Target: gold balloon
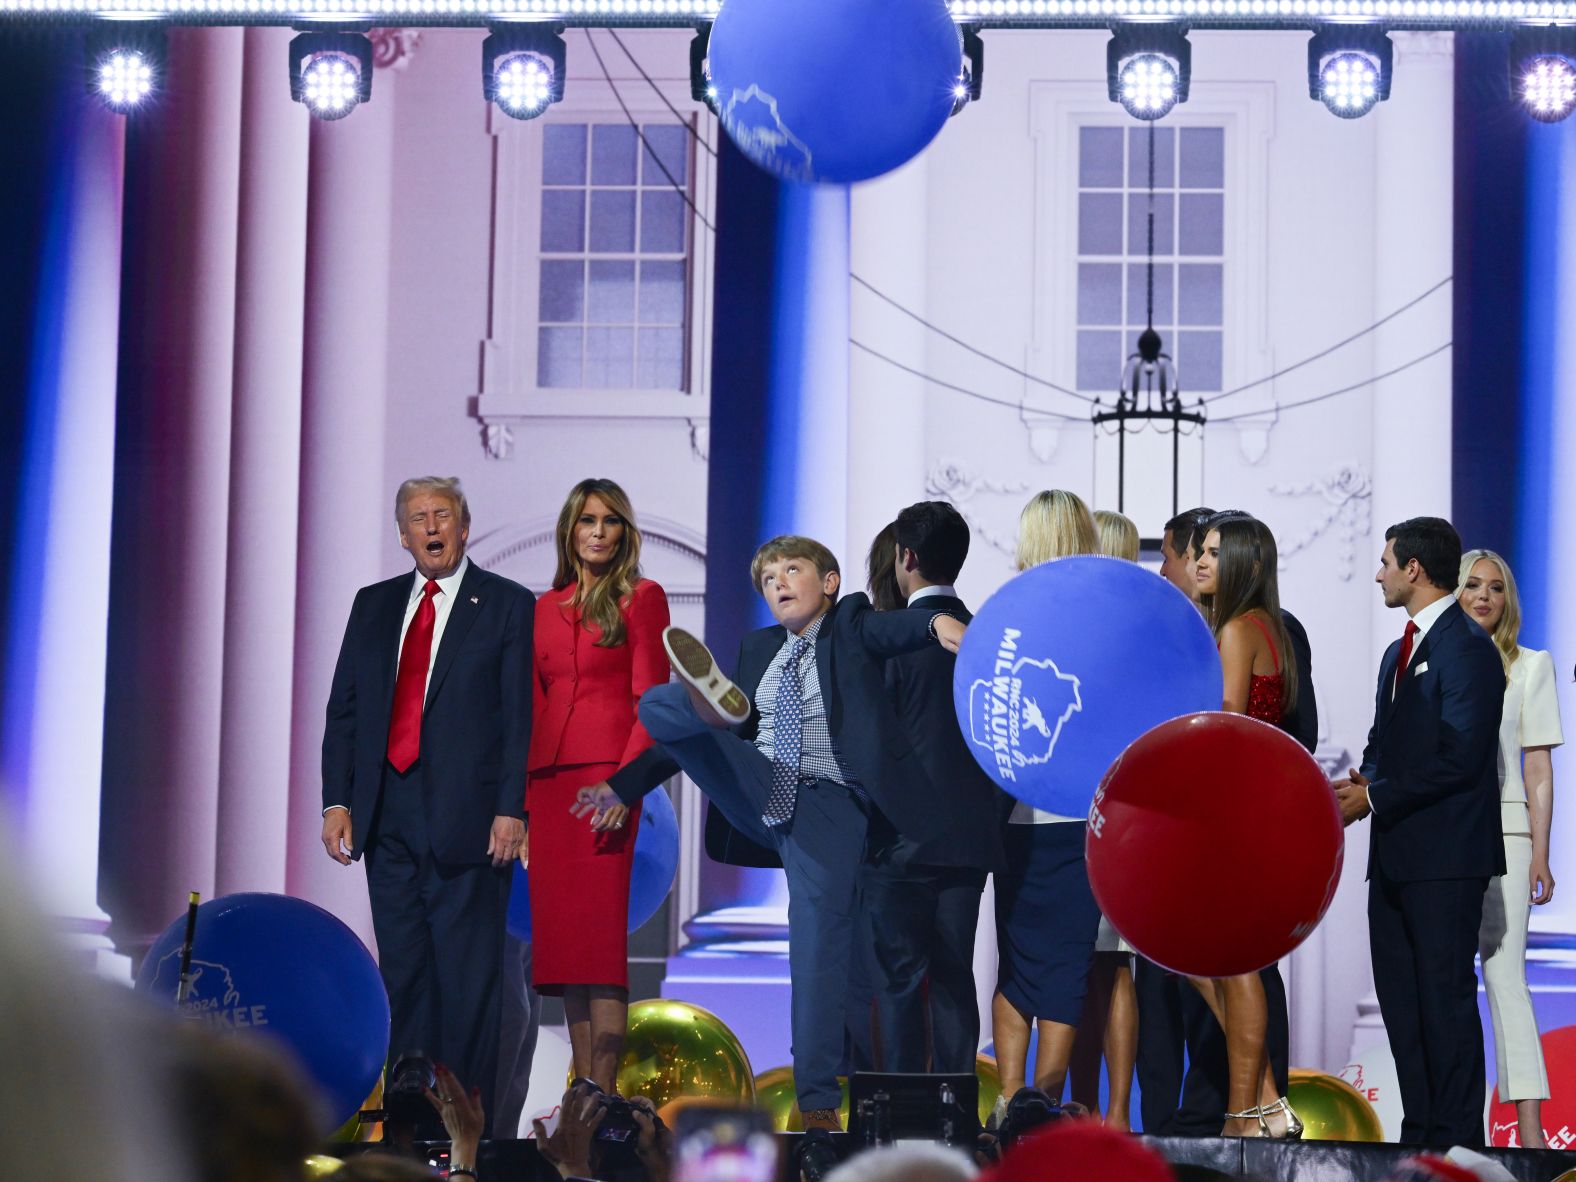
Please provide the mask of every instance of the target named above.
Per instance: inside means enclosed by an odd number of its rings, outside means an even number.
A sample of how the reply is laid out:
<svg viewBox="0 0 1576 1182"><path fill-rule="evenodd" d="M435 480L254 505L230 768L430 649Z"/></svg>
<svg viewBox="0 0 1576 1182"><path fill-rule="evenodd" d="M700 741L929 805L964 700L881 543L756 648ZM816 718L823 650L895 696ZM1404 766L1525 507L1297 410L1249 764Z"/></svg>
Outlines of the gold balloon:
<svg viewBox="0 0 1576 1182"><path fill-rule="evenodd" d="M976 1075L979 1081L978 1102L978 1112L981 1125L986 1124L1001 1092L999 1071L996 1059L992 1056L980 1053L976 1057Z"/></svg>
<svg viewBox="0 0 1576 1182"><path fill-rule="evenodd" d="M790 1121L798 1116L792 1068L788 1066L781 1066L769 1070L755 1077L754 1084L755 1088L756 1106L768 1114L772 1121L774 1131L780 1133L789 1131Z"/></svg>
<svg viewBox="0 0 1576 1182"><path fill-rule="evenodd" d="M1352 1086L1338 1077L1309 1069L1291 1069L1287 1099L1305 1125L1304 1138L1311 1140L1326 1140L1356 1142L1380 1142L1385 1139L1382 1123L1373 1106Z"/></svg>
<svg viewBox="0 0 1576 1182"><path fill-rule="evenodd" d="M1553 1180L1553 1182L1576 1182L1576 1169L1574 1169L1563 1173Z"/></svg>
<svg viewBox="0 0 1576 1182"><path fill-rule="evenodd" d="M679 1099L696 1099L725 1104L753 1104L756 1096L750 1063L738 1039L717 1016L698 1006L668 999L651 999L631 1004L628 1013L628 1027L616 1077L616 1090L625 1097L646 1096L659 1110Z"/></svg>
<svg viewBox="0 0 1576 1182"><path fill-rule="evenodd" d="M342 1168L344 1163L341 1159L328 1155L311 1155L304 1162L304 1177L311 1182L328 1177Z"/></svg>

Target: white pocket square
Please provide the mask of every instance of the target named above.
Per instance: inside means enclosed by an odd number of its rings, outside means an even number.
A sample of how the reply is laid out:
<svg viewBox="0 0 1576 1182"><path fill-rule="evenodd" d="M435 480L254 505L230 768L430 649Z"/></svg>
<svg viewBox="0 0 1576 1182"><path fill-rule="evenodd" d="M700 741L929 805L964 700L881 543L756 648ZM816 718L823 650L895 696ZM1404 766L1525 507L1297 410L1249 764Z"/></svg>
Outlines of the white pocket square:
<svg viewBox="0 0 1576 1182"><path fill-rule="evenodd" d="M1424 661L1413 668L1412 673L1413 676L1419 676L1428 669L1428 663Z"/></svg>

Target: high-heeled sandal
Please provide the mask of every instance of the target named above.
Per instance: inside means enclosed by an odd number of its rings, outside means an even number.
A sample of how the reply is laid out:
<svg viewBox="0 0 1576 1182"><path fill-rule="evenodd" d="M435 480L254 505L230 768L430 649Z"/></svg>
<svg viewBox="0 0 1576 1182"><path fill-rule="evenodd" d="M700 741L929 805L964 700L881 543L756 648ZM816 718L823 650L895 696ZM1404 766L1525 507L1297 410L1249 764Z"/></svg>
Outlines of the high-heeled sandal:
<svg viewBox="0 0 1576 1182"><path fill-rule="evenodd" d="M1284 1114L1287 1120L1287 1128L1282 1134L1266 1133L1265 1135L1284 1140L1301 1140L1306 1128L1291 1106L1287 1097L1283 1096L1269 1104L1260 1106L1259 1110L1262 1121L1266 1117L1279 1113Z"/></svg>
<svg viewBox="0 0 1576 1182"><path fill-rule="evenodd" d="M1256 1106L1240 1112L1228 1112L1224 1114L1227 1120L1243 1120L1256 1119L1258 1123L1258 1129L1256 1133L1244 1135L1262 1138L1269 1138L1273 1136L1270 1132L1265 1117L1265 1113L1262 1106Z"/></svg>

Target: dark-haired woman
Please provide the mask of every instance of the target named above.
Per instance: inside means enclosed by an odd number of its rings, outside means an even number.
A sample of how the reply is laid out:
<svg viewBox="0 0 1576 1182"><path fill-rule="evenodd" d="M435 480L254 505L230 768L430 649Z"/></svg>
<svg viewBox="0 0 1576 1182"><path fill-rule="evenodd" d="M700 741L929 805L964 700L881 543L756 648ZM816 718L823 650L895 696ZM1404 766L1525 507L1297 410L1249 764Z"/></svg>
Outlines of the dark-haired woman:
<svg viewBox="0 0 1576 1182"><path fill-rule="evenodd" d="M635 711L642 692L668 680L669 668L661 638L670 616L663 588L640 575L641 537L626 493L611 480L589 479L576 484L565 503L557 525L557 568L552 589L536 603L533 735L528 764L527 800L534 987L541 993L562 995L572 1048L573 1071L612 1094L627 1023L627 909L638 809L611 808L588 826L571 812L579 788L601 782L652 744Z"/></svg>
<svg viewBox="0 0 1576 1182"><path fill-rule="evenodd" d="M1280 608L1277 573L1278 554L1272 533L1260 522L1244 515L1211 519L1195 568L1200 600L1219 647L1224 683L1222 710L1245 714L1278 727L1295 704L1297 677L1295 656ZM1228 1067L1228 1110L1223 1135L1299 1137L1303 1127L1284 1097L1279 1096L1266 1049L1268 1006L1262 981L1257 972L1223 979L1193 981L1226 1033Z"/></svg>
<svg viewBox="0 0 1576 1182"><path fill-rule="evenodd" d="M896 539L897 525L895 521L882 528L872 541L867 556L867 586L873 607L879 611L892 611L904 608L907 602L897 581L895 558L898 544Z"/></svg>

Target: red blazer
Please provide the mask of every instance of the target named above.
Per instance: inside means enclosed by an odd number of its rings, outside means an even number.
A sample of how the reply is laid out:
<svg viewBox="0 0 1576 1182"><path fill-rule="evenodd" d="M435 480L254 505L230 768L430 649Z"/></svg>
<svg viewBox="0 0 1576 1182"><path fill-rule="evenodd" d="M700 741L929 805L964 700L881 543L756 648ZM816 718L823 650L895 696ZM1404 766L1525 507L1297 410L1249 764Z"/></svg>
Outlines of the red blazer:
<svg viewBox="0 0 1576 1182"><path fill-rule="evenodd" d="M669 663L660 637L670 621L667 599L660 585L646 578L637 584L623 610L627 638L619 647L597 647L600 628L582 625L579 608L568 606L576 585L542 594L535 607L532 737L527 764L530 773L554 766L611 763L623 766L653 744L635 711L642 692L669 679Z"/></svg>

